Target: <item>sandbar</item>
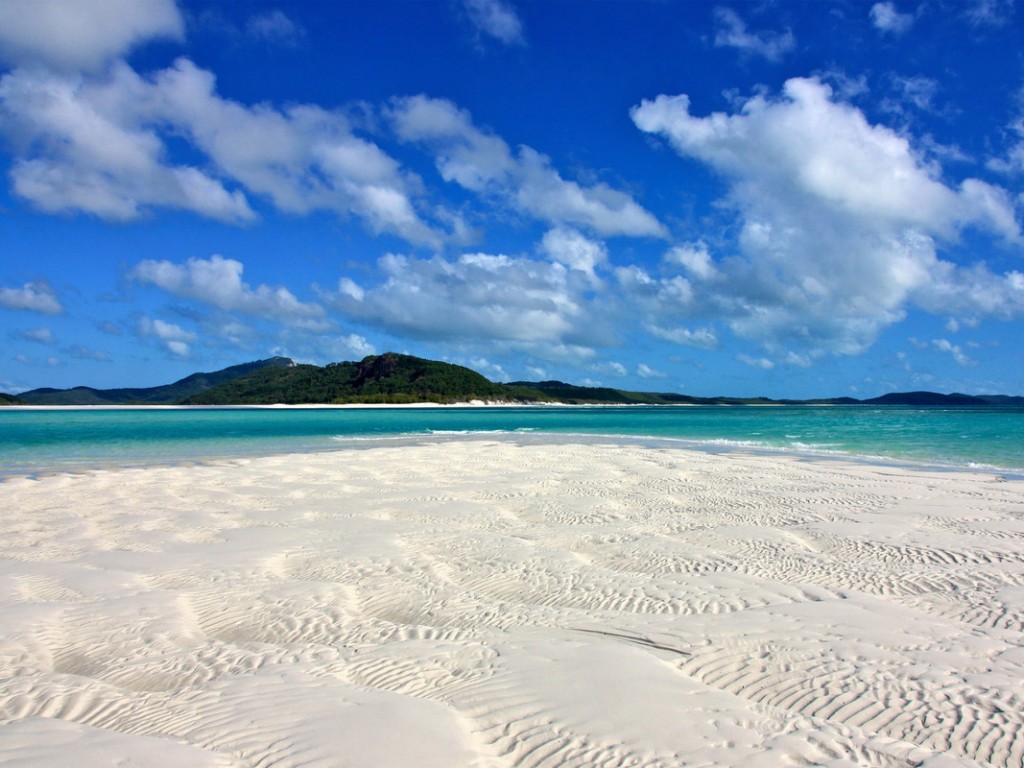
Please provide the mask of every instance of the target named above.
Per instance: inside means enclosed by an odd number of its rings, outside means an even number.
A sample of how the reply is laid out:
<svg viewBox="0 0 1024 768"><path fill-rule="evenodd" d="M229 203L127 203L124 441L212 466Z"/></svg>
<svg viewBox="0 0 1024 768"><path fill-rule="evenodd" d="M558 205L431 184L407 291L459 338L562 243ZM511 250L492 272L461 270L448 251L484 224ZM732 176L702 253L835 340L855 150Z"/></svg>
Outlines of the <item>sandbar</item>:
<svg viewBox="0 0 1024 768"><path fill-rule="evenodd" d="M468 767L617 766L1017 766L1024 762L1024 481L981 471L950 471L608 442L527 442L489 437L324 452L9 479L0 488L0 764L22 768L60 765Z"/></svg>

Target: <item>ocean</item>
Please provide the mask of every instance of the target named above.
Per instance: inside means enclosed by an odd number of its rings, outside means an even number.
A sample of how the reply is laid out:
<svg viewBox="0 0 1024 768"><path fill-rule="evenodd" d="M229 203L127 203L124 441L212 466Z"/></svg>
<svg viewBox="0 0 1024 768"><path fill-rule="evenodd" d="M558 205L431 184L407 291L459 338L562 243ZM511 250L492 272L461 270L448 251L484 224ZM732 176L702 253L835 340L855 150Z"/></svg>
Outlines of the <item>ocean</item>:
<svg viewBox="0 0 1024 768"><path fill-rule="evenodd" d="M752 406L500 407L299 409L213 408L189 409L0 409L0 477L43 473L199 461L374 445L381 441L434 441L469 436L527 440L629 440L708 450L782 451L811 456L832 456L952 468L980 468L1024 475L1024 408L861 406Z"/></svg>

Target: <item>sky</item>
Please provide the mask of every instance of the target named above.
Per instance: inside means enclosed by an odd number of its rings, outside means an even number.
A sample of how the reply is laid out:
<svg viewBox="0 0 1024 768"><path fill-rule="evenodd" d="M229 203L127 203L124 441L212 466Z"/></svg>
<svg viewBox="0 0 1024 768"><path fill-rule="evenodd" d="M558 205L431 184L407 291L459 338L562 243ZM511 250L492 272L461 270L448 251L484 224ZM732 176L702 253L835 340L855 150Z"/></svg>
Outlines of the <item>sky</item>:
<svg viewBox="0 0 1024 768"><path fill-rule="evenodd" d="M577 384L709 396L862 397L907 390L1024 395L1024 10L1011 0L844 2L713 2L545 0L431 0L375 2L177 2L162 0L0 0L0 392L46 386L150 386L276 354L319 365L393 351L470 366L494 381L557 379Z"/></svg>

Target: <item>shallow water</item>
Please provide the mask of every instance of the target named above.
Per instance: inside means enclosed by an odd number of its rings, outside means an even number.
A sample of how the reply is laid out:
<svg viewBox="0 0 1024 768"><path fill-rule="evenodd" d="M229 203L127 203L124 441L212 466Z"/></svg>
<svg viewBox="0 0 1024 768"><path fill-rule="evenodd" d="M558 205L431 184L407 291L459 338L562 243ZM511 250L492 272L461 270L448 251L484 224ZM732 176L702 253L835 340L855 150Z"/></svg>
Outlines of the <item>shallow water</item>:
<svg viewBox="0 0 1024 768"><path fill-rule="evenodd" d="M695 407L632 406L628 407L530 407L290 409L69 409L35 410L12 408L0 409L0 475L83 470L93 468L325 450L385 439L437 439L463 435L606 436L681 441L687 446L732 449L764 449L962 467L1024 472L1024 408L946 408L841 406Z"/></svg>

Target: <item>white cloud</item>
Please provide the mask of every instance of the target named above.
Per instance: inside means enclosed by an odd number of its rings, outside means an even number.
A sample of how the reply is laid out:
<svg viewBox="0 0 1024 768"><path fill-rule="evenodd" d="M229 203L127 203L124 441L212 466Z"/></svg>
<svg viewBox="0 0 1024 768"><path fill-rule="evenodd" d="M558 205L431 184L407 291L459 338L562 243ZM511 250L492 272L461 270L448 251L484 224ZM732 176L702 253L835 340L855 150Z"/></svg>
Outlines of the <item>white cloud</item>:
<svg viewBox="0 0 1024 768"><path fill-rule="evenodd" d="M0 128L19 150L10 171L16 193L48 212L80 210L111 220L137 219L143 206L156 205L181 208L226 221L245 222L255 217L241 192L229 192L219 181L192 167L167 164L164 145L155 130L124 118L125 103L142 94L143 86L131 70L119 66L108 82L98 86L74 76L52 75L41 71L18 70L0 79Z"/></svg>
<svg viewBox="0 0 1024 768"><path fill-rule="evenodd" d="M919 305L933 313L954 315L964 324L970 327L977 324L977 316L991 316L1005 320L1024 315L1024 273L1013 271L1001 275L993 273L982 263L967 267L958 267L947 262L938 262L933 271L933 279L916 291L914 298Z"/></svg>
<svg viewBox="0 0 1024 768"><path fill-rule="evenodd" d="M286 46L296 46L305 33L304 29L296 23L280 10L276 9L271 11L255 15L248 20L245 30L246 35L256 40Z"/></svg>
<svg viewBox="0 0 1024 768"><path fill-rule="evenodd" d="M595 373L606 375L613 375L619 377L624 377L628 375L628 369L622 363L613 361L595 364L590 366L589 370Z"/></svg>
<svg viewBox="0 0 1024 768"><path fill-rule="evenodd" d="M960 347L945 339L934 339L931 344L937 349L951 355L956 363L962 367L972 367L977 365L977 361L972 359L964 353Z"/></svg>
<svg viewBox="0 0 1024 768"><path fill-rule="evenodd" d="M389 254L378 261L385 282L375 286L357 286L347 279L334 299L334 306L354 319L371 323L397 335L471 343L502 344L553 356L564 353L577 357L586 355L589 345L608 342L611 332L605 319L590 316L591 306L583 296L591 287L587 276L559 263L472 252L451 260L440 257L425 259Z"/></svg>
<svg viewBox="0 0 1024 768"><path fill-rule="evenodd" d="M741 113L729 116L718 112L706 118L691 116L688 96L661 96L632 109L633 120L641 130L664 135L680 153L702 160L737 182L733 191L743 204L766 203L766 193L783 192L786 202L800 198L844 217L860 217L891 225L919 227L936 234L951 235L959 225L971 223L1002 229L1004 223L985 215L963 195L945 186L937 177L936 170L923 164L906 138L883 126L871 125L857 108L832 101L831 89L816 79L795 78L786 82L781 101L755 95L744 104ZM967 180L983 187L985 182Z"/></svg>
<svg viewBox="0 0 1024 768"><path fill-rule="evenodd" d="M643 363L639 363L637 367L636 374L642 378L648 379L653 378L666 378L667 374L654 369Z"/></svg>
<svg viewBox="0 0 1024 768"><path fill-rule="evenodd" d="M484 357L474 357L467 360L455 359L447 361L458 365L462 365L471 369L483 375L491 381L500 382L509 382L511 378L499 363L495 363Z"/></svg>
<svg viewBox="0 0 1024 768"><path fill-rule="evenodd" d="M84 69L93 70L128 51L141 42L151 38L184 39L184 21L173 0L5 0L0 0L0 60L13 65L43 65L65 71Z"/></svg>
<svg viewBox="0 0 1024 768"><path fill-rule="evenodd" d="M1004 157L991 158L986 165L991 169L1001 173L1024 173L1024 118L1020 118L1011 125L1011 130L1018 139L1008 147Z"/></svg>
<svg viewBox="0 0 1024 768"><path fill-rule="evenodd" d="M715 278L719 274L706 245L702 240L694 243L674 247L666 254L665 261L671 264L681 265L692 278L703 281Z"/></svg>
<svg viewBox="0 0 1024 768"><path fill-rule="evenodd" d="M683 327L668 328L652 325L647 328L654 336L673 343L688 346L708 349L715 348L718 344L718 338L714 331L709 328L688 329Z"/></svg>
<svg viewBox="0 0 1024 768"><path fill-rule="evenodd" d="M909 30L915 20L914 15L899 12L892 2L877 2L870 9L870 17L873 24L879 31L896 35L902 34Z"/></svg>
<svg viewBox="0 0 1024 768"><path fill-rule="evenodd" d="M184 265L168 261L144 260L130 272L131 279L158 287L179 298L193 299L228 312L237 312L262 317L271 317L294 324L318 324L326 314L319 304L300 302L287 288L262 285L253 288L242 280L244 267L241 262L215 255L207 259L190 258Z"/></svg>
<svg viewBox="0 0 1024 768"><path fill-rule="evenodd" d="M939 82L933 79L921 76L909 77L893 76L892 80L895 87L901 94L904 103L908 103L920 110L926 112L934 112L933 102L939 89Z"/></svg>
<svg viewBox="0 0 1024 768"><path fill-rule="evenodd" d="M21 288L0 288L0 307L9 309L34 311L49 314L59 314L64 311L60 302L52 288L46 282L33 282L24 284Z"/></svg>
<svg viewBox="0 0 1024 768"><path fill-rule="evenodd" d="M449 101L420 95L395 100L387 113L398 136L402 141L423 143L435 152L437 169L443 179L475 192L493 195L517 211L554 225L569 225L589 230L601 236L665 236L664 228L653 215L640 206L627 194L601 183L586 186L562 178L546 156L523 144L515 154L501 138L475 127L469 114Z"/></svg>
<svg viewBox="0 0 1024 768"><path fill-rule="evenodd" d="M350 355L360 359L376 353L375 347L362 336L354 333L338 337L334 346L334 350L343 350L345 355Z"/></svg>
<svg viewBox="0 0 1024 768"><path fill-rule="evenodd" d="M760 56L770 61L779 61L782 56L795 48L795 38L789 30L781 33L768 31L754 32L748 31L746 25L736 12L727 8L716 8L715 17L717 27L714 41L715 47L732 47L749 54Z"/></svg>
<svg viewBox="0 0 1024 768"><path fill-rule="evenodd" d="M600 284L600 280L594 270L606 263L608 256L605 244L587 238L578 231L567 227L558 227L545 233L540 245L541 249L551 260L584 273L595 286Z"/></svg>
<svg viewBox="0 0 1024 768"><path fill-rule="evenodd" d="M280 210L304 214L318 209L359 216L375 231L392 232L415 244L439 246L444 236L422 220L411 198L418 179L404 173L398 163L376 145L354 135L344 115L308 105L293 106L281 111L265 104L252 107L221 98L216 92L214 75L183 59L157 75L147 93L150 99L146 107L152 119L174 119L223 174L238 181L252 192L269 198Z"/></svg>
<svg viewBox="0 0 1024 768"><path fill-rule="evenodd" d="M168 351L179 357L186 357L190 351L190 344L195 341L197 337L195 333L186 330L175 324L143 316L138 320L137 329L140 336L158 339Z"/></svg>
<svg viewBox="0 0 1024 768"><path fill-rule="evenodd" d="M735 114L691 115L687 96L662 96L633 108L632 116L639 129L665 137L680 154L706 163L728 182L728 202L739 215L738 254L713 265L718 273L699 290L680 291L676 313L705 314L728 318L735 333L773 345L784 344L856 354L872 343L881 329L903 318L908 303L935 306L935 296L958 285L957 302L965 311L1017 313L1010 275L1000 278L978 270L959 269L938 257L939 243L952 242L966 225L987 230L1014 244L1020 242L1020 228L1007 192L977 179L965 179L957 189L943 184L937 166L925 162L906 138L883 126L871 124L857 108L833 100L830 88L815 79L788 80L781 99L758 95L746 101ZM667 253L664 265L682 267L691 279L700 282L714 263L697 248ZM648 278L646 283L633 279L633 287L660 301L659 317L672 311L664 289L672 277ZM965 288L973 280L979 285L1003 282L1000 306Z"/></svg>
<svg viewBox="0 0 1024 768"><path fill-rule="evenodd" d="M806 368L811 366L815 358L821 356L816 353L802 354L791 351L785 355L784 360L786 364L797 367Z"/></svg>
<svg viewBox="0 0 1024 768"><path fill-rule="evenodd" d="M501 0L463 0L463 5L470 21L479 33L492 37L507 45L520 45L525 42L522 23L514 9L510 4Z"/></svg>
<svg viewBox="0 0 1024 768"><path fill-rule="evenodd" d="M685 313L700 306L692 284L686 278L676 275L663 278L652 277L647 271L636 265L616 268L614 273L620 287L636 306L646 311L653 317L668 317L676 313Z"/></svg>
<svg viewBox="0 0 1024 768"><path fill-rule="evenodd" d="M365 291L351 279L346 277L339 278L338 289L339 293L349 297L357 301L362 301L365 296Z"/></svg>
<svg viewBox="0 0 1024 768"><path fill-rule="evenodd" d="M61 360L55 356L50 356L44 359L35 358L21 354L17 354L12 358L16 361L24 365L32 366L45 365L52 367L56 367L61 364ZM12 387L9 389L22 389L22 387Z"/></svg>
<svg viewBox="0 0 1024 768"><path fill-rule="evenodd" d="M745 354L741 354L737 356L738 360L746 365L763 370L772 370L775 366L775 362L763 357L759 358L750 356Z"/></svg>
<svg viewBox="0 0 1024 768"><path fill-rule="evenodd" d="M971 0L963 5L964 16L971 25L977 27L1002 27L1012 20L1015 12L1014 0Z"/></svg>
<svg viewBox="0 0 1024 768"><path fill-rule="evenodd" d="M43 326L25 331L20 336L27 340L43 344L50 344L54 343L55 339L54 335L51 329Z"/></svg>
<svg viewBox="0 0 1024 768"><path fill-rule="evenodd" d="M1000 173L1015 174L1024 173L1024 87L1019 87L1016 92L1015 97L1017 112L1011 120L1006 131L1007 142L1004 154L990 158L987 163L988 168ZM1023 203L1024 198L1017 198Z"/></svg>
<svg viewBox="0 0 1024 768"><path fill-rule="evenodd" d="M230 222L247 222L256 218L245 193L268 199L282 211L299 214L325 209L362 218L373 231L393 233L415 244L438 247L447 236L422 220L412 199L421 182L376 145L354 135L346 116L314 106L296 104L281 111L269 105L249 106L218 96L214 75L181 58L171 67L144 79L122 62L101 76L88 78L17 69L0 80L0 128L16 148L12 174L16 192L46 211L81 210L111 220L137 219L150 206L179 208ZM170 138L185 139L203 159L203 168L173 163L167 142Z"/></svg>

